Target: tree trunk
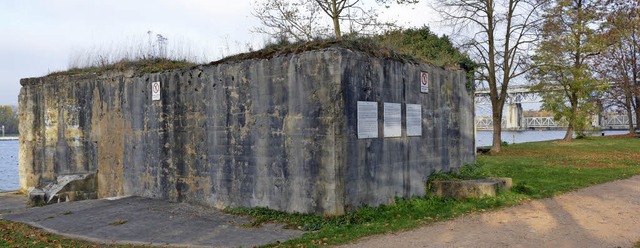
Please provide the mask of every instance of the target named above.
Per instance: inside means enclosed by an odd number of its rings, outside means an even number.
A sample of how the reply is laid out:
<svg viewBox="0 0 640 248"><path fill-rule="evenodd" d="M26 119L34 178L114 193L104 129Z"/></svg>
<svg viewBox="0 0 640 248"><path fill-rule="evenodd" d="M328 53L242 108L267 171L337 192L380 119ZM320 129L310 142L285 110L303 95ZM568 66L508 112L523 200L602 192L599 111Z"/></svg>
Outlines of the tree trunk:
<svg viewBox="0 0 640 248"><path fill-rule="evenodd" d="M578 107L578 103L577 96L576 98L574 93L570 102L572 111L572 115L570 115L569 123L567 129L567 131L563 140L569 142L573 140L574 128L574 124L576 121L576 115Z"/></svg>
<svg viewBox="0 0 640 248"><path fill-rule="evenodd" d="M636 119L636 127L634 128L639 129L640 129L640 107L638 107L635 109Z"/></svg>
<svg viewBox="0 0 640 248"><path fill-rule="evenodd" d="M492 147L490 151L490 152L494 153L495 152L496 153L501 151L501 142L502 142L501 138L501 134L502 114L500 110L497 115L495 111L492 116L493 124L492 122L493 128L493 134Z"/></svg>
<svg viewBox="0 0 640 248"><path fill-rule="evenodd" d="M501 135L502 111L504 104L504 95L501 94L503 90L498 91L498 87L496 74L496 58L494 33L495 29L494 24L493 0L487 0L486 3L487 32L488 38L488 52L487 56L489 61L488 68L488 80L492 110L493 139L492 144L491 153L497 153L501 151ZM502 87L506 87L506 85L502 85Z"/></svg>
<svg viewBox="0 0 640 248"><path fill-rule="evenodd" d="M632 112L633 108L631 105L630 96L626 96L625 99L625 108L627 113L627 117L629 121L628 128L628 130L630 134L635 133L635 129L633 121L633 114Z"/></svg>
<svg viewBox="0 0 640 248"><path fill-rule="evenodd" d="M495 115L493 118L493 142L491 146L491 152L500 152L502 149L502 117L499 117L497 121Z"/></svg>
<svg viewBox="0 0 640 248"><path fill-rule="evenodd" d="M336 39L341 39L340 18L339 20L340 16L342 10L338 9L338 5L337 0L332 0L331 3L332 6L330 6L331 12L331 17L333 22L334 30L335 35Z"/></svg>
<svg viewBox="0 0 640 248"><path fill-rule="evenodd" d="M628 129L630 134L636 133L635 132L635 127L633 121L633 114L629 111L627 111L627 116L629 120L629 122Z"/></svg>
<svg viewBox="0 0 640 248"><path fill-rule="evenodd" d="M573 140L574 126L570 123L567 128L567 131L563 140L569 142Z"/></svg>
<svg viewBox="0 0 640 248"><path fill-rule="evenodd" d="M339 18L337 15L331 18L333 19L334 31L335 33L336 39L341 39L341 32L340 27Z"/></svg>
<svg viewBox="0 0 640 248"><path fill-rule="evenodd" d="M634 104L632 101L632 105L635 113L636 119L636 123L635 127L636 129L640 129L640 97L635 97L635 99L632 99L636 102Z"/></svg>
<svg viewBox="0 0 640 248"><path fill-rule="evenodd" d="M634 87L633 95L636 96L631 100L631 104L633 107L635 112L636 118L636 124L635 128L640 130L640 96L638 90L640 86L638 66L638 53L637 48L638 50L639 44L637 38L636 27L632 31L632 46L631 44L633 54L632 59L632 87ZM629 121L632 122L632 120Z"/></svg>

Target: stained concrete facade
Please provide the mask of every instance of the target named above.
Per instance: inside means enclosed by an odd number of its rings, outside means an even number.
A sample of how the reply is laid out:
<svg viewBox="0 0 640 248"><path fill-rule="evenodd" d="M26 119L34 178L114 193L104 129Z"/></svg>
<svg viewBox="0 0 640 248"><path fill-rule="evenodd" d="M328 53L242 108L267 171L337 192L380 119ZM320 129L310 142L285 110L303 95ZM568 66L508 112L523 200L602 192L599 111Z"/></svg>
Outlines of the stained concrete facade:
<svg viewBox="0 0 640 248"><path fill-rule="evenodd" d="M129 73L46 77L23 79L19 100L20 126L20 187L24 190L54 181L61 175L95 173L97 197L132 195L214 206L266 207L289 212L340 214L363 205L389 204L397 197L424 195L426 178L435 170L449 170L474 161L473 98L465 87L465 72L372 57L366 54L340 48L319 50L264 59L249 60L141 75ZM378 108L378 138L358 139L358 101L376 102ZM402 110L402 129L400 137L384 137L384 103L400 103ZM421 136L407 136L406 104L421 105ZM421 93L421 72L429 72L428 93ZM160 82L160 100L152 101L152 82Z"/></svg>

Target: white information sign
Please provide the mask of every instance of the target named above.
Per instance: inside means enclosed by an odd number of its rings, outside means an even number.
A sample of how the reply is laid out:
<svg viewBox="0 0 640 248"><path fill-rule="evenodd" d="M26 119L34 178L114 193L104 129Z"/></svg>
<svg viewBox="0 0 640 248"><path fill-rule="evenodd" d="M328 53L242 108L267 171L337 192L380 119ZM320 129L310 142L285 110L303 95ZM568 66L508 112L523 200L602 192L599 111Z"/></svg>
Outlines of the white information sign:
<svg viewBox="0 0 640 248"><path fill-rule="evenodd" d="M401 103L384 103L384 137L401 137L401 133L402 127L401 122L402 118L401 111Z"/></svg>
<svg viewBox="0 0 640 248"><path fill-rule="evenodd" d="M377 102L357 101L357 131L358 139L371 138L378 138L378 107Z"/></svg>
<svg viewBox="0 0 640 248"><path fill-rule="evenodd" d="M160 82L152 82L152 89L151 91L152 95L152 99L153 101L160 100L160 96L161 96L160 92L161 88L160 86Z"/></svg>
<svg viewBox="0 0 640 248"><path fill-rule="evenodd" d="M429 76L428 72L426 72L422 71L420 77L420 92L423 93L428 93L429 89Z"/></svg>
<svg viewBox="0 0 640 248"><path fill-rule="evenodd" d="M406 107L406 124L407 136L421 136L422 134L422 126L421 105L419 104L407 104Z"/></svg>

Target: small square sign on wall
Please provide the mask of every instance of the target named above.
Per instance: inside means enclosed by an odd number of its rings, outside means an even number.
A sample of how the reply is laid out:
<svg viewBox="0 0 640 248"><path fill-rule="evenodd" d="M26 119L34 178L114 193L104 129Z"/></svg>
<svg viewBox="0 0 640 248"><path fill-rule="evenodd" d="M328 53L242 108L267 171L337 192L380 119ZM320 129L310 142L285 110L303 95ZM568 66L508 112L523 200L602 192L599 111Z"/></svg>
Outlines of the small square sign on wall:
<svg viewBox="0 0 640 248"><path fill-rule="evenodd" d="M152 99L153 101L160 100L160 82L152 82Z"/></svg>
<svg viewBox="0 0 640 248"><path fill-rule="evenodd" d="M429 76L428 72L426 72L422 71L420 77L420 92L423 93L428 93L429 83Z"/></svg>

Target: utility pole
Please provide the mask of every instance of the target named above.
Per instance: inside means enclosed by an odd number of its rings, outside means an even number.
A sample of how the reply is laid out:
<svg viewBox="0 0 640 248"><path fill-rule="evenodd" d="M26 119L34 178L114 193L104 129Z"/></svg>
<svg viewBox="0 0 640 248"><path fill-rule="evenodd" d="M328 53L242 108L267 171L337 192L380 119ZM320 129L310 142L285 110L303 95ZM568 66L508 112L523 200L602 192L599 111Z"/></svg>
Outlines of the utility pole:
<svg viewBox="0 0 640 248"><path fill-rule="evenodd" d="M5 134L5 127L6 126L2 125L2 135L4 138Z"/></svg>

